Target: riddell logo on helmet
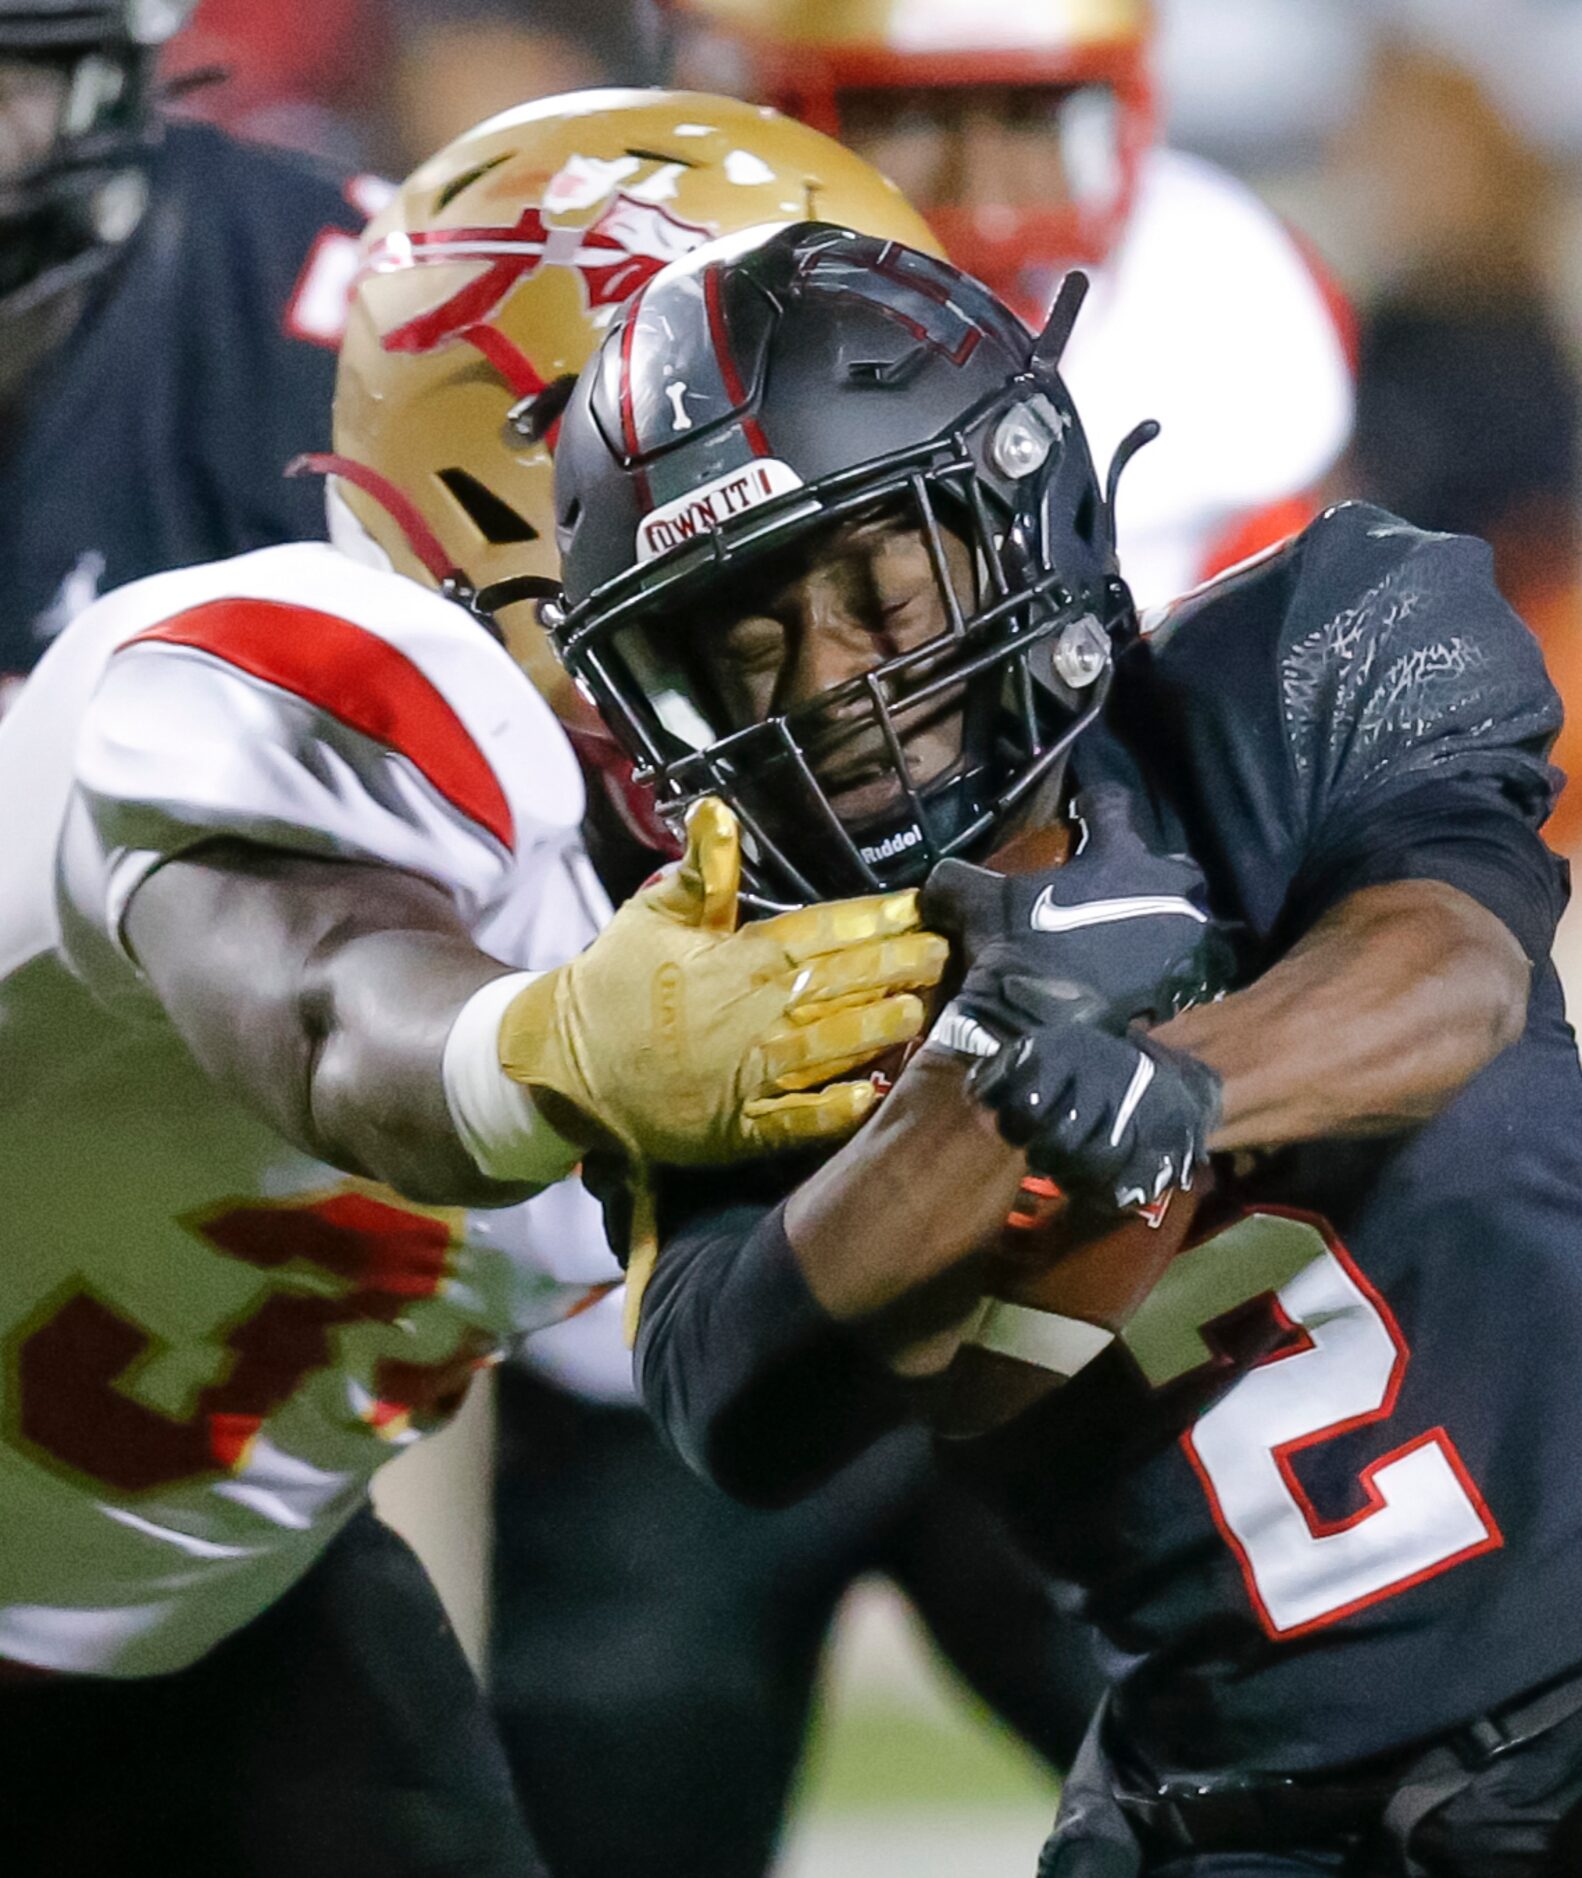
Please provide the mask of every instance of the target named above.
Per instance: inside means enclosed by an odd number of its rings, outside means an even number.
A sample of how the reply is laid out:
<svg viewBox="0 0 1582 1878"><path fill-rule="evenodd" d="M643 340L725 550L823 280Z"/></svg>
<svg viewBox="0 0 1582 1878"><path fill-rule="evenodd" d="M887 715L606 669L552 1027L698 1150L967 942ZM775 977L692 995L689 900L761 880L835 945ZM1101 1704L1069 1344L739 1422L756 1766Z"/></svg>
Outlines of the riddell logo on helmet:
<svg viewBox="0 0 1582 1878"><path fill-rule="evenodd" d="M768 501L803 486L802 480L788 464L776 458L762 458L720 477L653 510L640 522L637 533L637 559L641 564Z"/></svg>
<svg viewBox="0 0 1582 1878"><path fill-rule="evenodd" d="M895 858L921 842L923 831L914 825L889 836L877 844L861 846L860 851L862 859L870 865Z"/></svg>

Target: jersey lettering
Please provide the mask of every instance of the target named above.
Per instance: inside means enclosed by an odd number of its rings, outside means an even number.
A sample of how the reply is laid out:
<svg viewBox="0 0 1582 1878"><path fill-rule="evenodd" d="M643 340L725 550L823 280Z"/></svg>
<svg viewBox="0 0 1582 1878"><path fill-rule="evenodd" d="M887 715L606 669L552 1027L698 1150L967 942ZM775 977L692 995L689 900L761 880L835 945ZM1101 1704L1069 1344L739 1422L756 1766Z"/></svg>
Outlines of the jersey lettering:
<svg viewBox="0 0 1582 1878"><path fill-rule="evenodd" d="M187 1415L171 1415L138 1397L139 1375L164 1352L161 1339L76 1281L52 1299L7 1352L16 1384L11 1415L14 1436L48 1465L63 1467L122 1494L145 1492L204 1474L241 1470L263 1422L293 1396L309 1376L335 1362L337 1330L361 1322L391 1323L414 1302L437 1293L448 1267L452 1230L447 1221L352 1192L306 1202L234 1204L191 1227L214 1251L279 1277L219 1338L226 1360L220 1379L199 1389ZM368 1411L371 1426L399 1426L404 1412L430 1407L436 1381L425 1365L384 1365L375 1378L380 1391L414 1384L408 1401L381 1394ZM446 1385L455 1391L454 1365L444 1365Z"/></svg>
<svg viewBox="0 0 1582 1878"><path fill-rule="evenodd" d="M1205 1330L1260 1297L1268 1299L1286 1335L1280 1347L1263 1357L1180 1438L1220 1529L1241 1564L1250 1599L1268 1636L1289 1639L1336 1621L1504 1543L1447 1430L1432 1428L1389 1450L1360 1471L1361 1506L1327 1519L1313 1506L1296 1472L1296 1457L1324 1442L1390 1420L1410 1355L1391 1311L1322 1219L1294 1212L1254 1211L1178 1258L1124 1337L1147 1379L1158 1388L1219 1359Z"/></svg>

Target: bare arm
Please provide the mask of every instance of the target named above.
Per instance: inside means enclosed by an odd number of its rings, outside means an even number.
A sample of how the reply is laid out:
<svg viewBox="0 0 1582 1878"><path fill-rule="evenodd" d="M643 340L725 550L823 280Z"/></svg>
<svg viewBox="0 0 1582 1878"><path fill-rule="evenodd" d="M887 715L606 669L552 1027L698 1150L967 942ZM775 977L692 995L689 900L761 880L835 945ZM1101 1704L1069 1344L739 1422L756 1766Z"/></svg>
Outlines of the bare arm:
<svg viewBox="0 0 1582 1878"><path fill-rule="evenodd" d="M1364 888L1336 904L1282 960L1252 985L1216 1003L1188 1010L1157 1030L1160 1041L1207 1062L1223 1079L1222 1117L1209 1145L1216 1150L1273 1147L1306 1140L1387 1133L1428 1120L1485 1064L1520 1036L1526 1016L1530 971L1521 947L1503 922L1466 894L1439 881L1415 880Z"/></svg>
<svg viewBox="0 0 1582 1878"><path fill-rule="evenodd" d="M993 1115L967 1093L961 1060L925 1049L915 1057L868 1125L799 1187L786 1204L786 1233L811 1292L826 1312L838 1321L872 1317L951 1274L989 1242L1007 1217L1026 1169L1023 1154L1000 1138ZM935 1315L947 1323L960 1315L946 1295ZM926 1351L915 1348L905 1367L931 1368ZM975 1304L978 1290L973 1285L961 1303ZM926 1324L905 1327L927 1340Z"/></svg>
<svg viewBox="0 0 1582 1878"><path fill-rule="evenodd" d="M176 1029L208 1074L303 1148L334 1165L388 1182L418 1201L501 1205L530 1191L486 1179L458 1139L448 1111L441 1074L443 1046L454 1018L471 993L508 969L477 949L439 888L395 869L287 855L238 843L219 843L160 867L135 891L125 920L127 940Z"/></svg>

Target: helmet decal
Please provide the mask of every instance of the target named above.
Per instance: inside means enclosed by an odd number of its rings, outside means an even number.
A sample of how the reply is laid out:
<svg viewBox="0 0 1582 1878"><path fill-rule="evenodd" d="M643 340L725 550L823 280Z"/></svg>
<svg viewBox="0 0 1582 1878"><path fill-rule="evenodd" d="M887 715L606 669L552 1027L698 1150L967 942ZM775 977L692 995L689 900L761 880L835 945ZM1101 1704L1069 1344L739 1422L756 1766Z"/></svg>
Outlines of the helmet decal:
<svg viewBox="0 0 1582 1878"><path fill-rule="evenodd" d="M917 263L923 258L893 243L870 265L856 265L844 254L827 250L812 254L800 275L813 290L865 300L957 366L966 363L984 335L984 327L945 294Z"/></svg>
<svg viewBox="0 0 1582 1878"><path fill-rule="evenodd" d="M380 275L426 265L448 265L475 260L487 263L482 272L435 306L383 335L386 351L426 353L462 337L495 314L520 284L546 265L572 268L582 283L589 313L616 308L670 261L711 239L712 229L677 217L662 205L619 190L592 225L580 231L554 226L539 206L524 207L513 226L446 228L393 233L376 244L363 263L364 275Z"/></svg>
<svg viewBox="0 0 1582 1878"><path fill-rule="evenodd" d="M803 479L787 464L775 458L762 458L741 469L736 469L650 512L640 523L637 536L637 561L646 562L687 540L720 526L722 522L803 486Z"/></svg>

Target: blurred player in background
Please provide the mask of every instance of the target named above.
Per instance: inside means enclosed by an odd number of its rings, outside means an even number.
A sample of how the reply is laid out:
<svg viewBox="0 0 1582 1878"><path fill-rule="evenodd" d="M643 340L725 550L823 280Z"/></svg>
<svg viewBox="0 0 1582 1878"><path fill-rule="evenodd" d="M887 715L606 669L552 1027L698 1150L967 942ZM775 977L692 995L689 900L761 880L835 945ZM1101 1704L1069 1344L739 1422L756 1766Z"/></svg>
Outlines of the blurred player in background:
<svg viewBox="0 0 1582 1878"><path fill-rule="evenodd" d="M1366 209L1365 234L1382 284L1363 312L1356 439L1344 475L1349 488L1430 528L1481 535L1492 544L1500 589L1539 637L1560 693L1573 705L1582 700L1582 391L1544 263L1546 235L1558 179L1539 151L1510 123L1472 72L1411 43L1380 47L1360 109L1338 145L1338 180ZM1565 790L1545 834L1553 846L1573 855L1582 844L1582 791ZM1582 769L1582 713L1572 708L1554 757L1570 776Z"/></svg>
<svg viewBox="0 0 1582 1878"><path fill-rule="evenodd" d="M0 604L0 689L14 689L57 633L97 592L155 571L324 532L317 491L281 479L289 457L324 440L357 231L387 191L369 179L347 179L197 125L165 123L156 106L154 56L190 10L183 0L0 0L0 557L8 571Z"/></svg>
<svg viewBox="0 0 1582 1878"><path fill-rule="evenodd" d="M1066 365L1102 461L1144 410L1162 423L1161 438L1134 467L1120 524L1129 577L1142 605L1159 603L1304 525L1350 431L1352 400L1346 311L1296 239L1246 187L1221 169L1158 142L1158 106L1148 66L1154 19L1144 0L846 0L666 0L675 21L677 69L691 81L765 99L840 138L890 176L928 219L952 260L987 283L1032 325L1041 323L1065 270L1079 264L1093 273L1092 299Z"/></svg>
<svg viewBox="0 0 1582 1878"><path fill-rule="evenodd" d="M584 1156L715 1158L848 1130L877 1098L857 1068L918 1028L944 943L917 933L913 896L883 896L737 929L735 826L723 811L696 819L686 861L627 902L613 920L582 845L583 787L569 744L491 626L491 594L508 604L497 513L484 504L485 527L420 583L392 570L341 508L344 542L288 544L153 576L103 596L62 632L0 729L0 792L13 819L0 902L0 1206L8 1231L0 1453L0 1801L8 1873L200 1871L308 1878L393 1872L523 1878L539 1869L475 1683L415 1558L366 1511L373 1472L453 1411L474 1369L510 1338L583 1306L616 1276L595 1208L565 1177ZM522 356L498 303L545 250L524 239L480 297L472 242L445 253L391 231L358 285L344 404L434 391L435 354L458 421L408 431L333 467L376 488L422 544L421 505L481 497L453 478L471 392L493 407L496 456L537 453ZM524 184L487 163L415 178L470 219ZM612 234L598 258L651 271L655 257Z"/></svg>
<svg viewBox="0 0 1582 1878"><path fill-rule="evenodd" d="M397 102L398 130L417 151L438 148L491 110L501 110L531 99L612 84L649 86L666 82L661 36L651 0L603 0L591 7L583 0L385 0L394 29L393 87Z"/></svg>

